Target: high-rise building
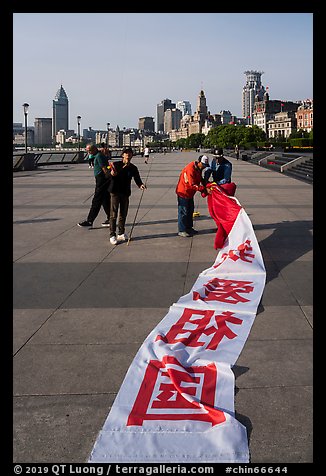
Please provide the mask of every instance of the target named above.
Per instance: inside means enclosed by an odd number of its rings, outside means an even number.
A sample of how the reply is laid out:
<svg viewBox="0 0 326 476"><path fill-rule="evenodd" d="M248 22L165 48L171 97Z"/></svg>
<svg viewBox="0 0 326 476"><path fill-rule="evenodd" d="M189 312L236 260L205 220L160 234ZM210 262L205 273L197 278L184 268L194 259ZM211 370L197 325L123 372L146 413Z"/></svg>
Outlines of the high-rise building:
<svg viewBox="0 0 326 476"><path fill-rule="evenodd" d="M69 127L68 125L69 121L69 110L68 112L69 103L67 95L62 85L57 92L54 100L53 101L53 112L52 133L52 137L55 139L56 134L59 130L63 130L67 131Z"/></svg>
<svg viewBox="0 0 326 476"><path fill-rule="evenodd" d="M174 104L170 99L163 99L157 106L157 132L164 132L164 114L167 109L174 109L176 106L175 102Z"/></svg>
<svg viewBox="0 0 326 476"><path fill-rule="evenodd" d="M177 108L172 108L174 109L168 109L165 111L164 118L164 131L166 132L170 132L170 131L175 129L179 129L182 116L182 115L181 111Z"/></svg>
<svg viewBox="0 0 326 476"><path fill-rule="evenodd" d="M228 110L221 110L219 114L220 115L221 123L222 124L229 124L231 122L232 116L231 112Z"/></svg>
<svg viewBox="0 0 326 476"><path fill-rule="evenodd" d="M182 117L187 114L191 116L192 114L191 103L188 101L182 100L184 101L177 101L176 106L176 108L180 110L182 113Z"/></svg>
<svg viewBox="0 0 326 476"><path fill-rule="evenodd" d="M34 123L34 141L35 145L51 145L52 143L52 119L50 118L35 118Z"/></svg>
<svg viewBox="0 0 326 476"><path fill-rule="evenodd" d="M149 131L154 132L154 118L152 117L140 117L138 123L138 129L145 131Z"/></svg>
<svg viewBox="0 0 326 476"><path fill-rule="evenodd" d="M198 97L197 102L197 106L196 110L194 114L194 121L199 123L199 130L203 126L206 119L208 115L208 109L206 103L206 98L203 90L201 90Z"/></svg>
<svg viewBox="0 0 326 476"><path fill-rule="evenodd" d="M265 88L261 85L261 77L264 72L251 70L249 71L245 71L244 74L246 74L246 83L243 88L242 95L242 113L243 117L248 119L248 124L253 124L253 116L255 99L258 94L259 100L262 100L265 92Z"/></svg>

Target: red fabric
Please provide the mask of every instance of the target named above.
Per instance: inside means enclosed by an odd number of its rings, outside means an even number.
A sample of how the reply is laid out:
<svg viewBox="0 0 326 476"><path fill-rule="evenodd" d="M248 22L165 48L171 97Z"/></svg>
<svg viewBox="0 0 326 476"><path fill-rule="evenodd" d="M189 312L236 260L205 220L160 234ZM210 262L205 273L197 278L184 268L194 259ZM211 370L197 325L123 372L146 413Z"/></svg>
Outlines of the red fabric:
<svg viewBox="0 0 326 476"><path fill-rule="evenodd" d="M242 206L239 205L223 191L218 186L214 185L211 187L212 193L207 196L208 207L210 214L214 220L218 228L215 237L214 248L218 249L222 248L226 239L232 228Z"/></svg>
<svg viewBox="0 0 326 476"><path fill-rule="evenodd" d="M196 192L200 190L200 186L202 179L201 175L201 171L197 168L195 162L192 162L187 165L183 169L180 174L179 180L176 189L176 194L183 198L192 198Z"/></svg>
<svg viewBox="0 0 326 476"><path fill-rule="evenodd" d="M236 195L235 194L236 188L237 187L235 183L233 182L229 183L222 184L220 185L227 194L227 195L232 196Z"/></svg>

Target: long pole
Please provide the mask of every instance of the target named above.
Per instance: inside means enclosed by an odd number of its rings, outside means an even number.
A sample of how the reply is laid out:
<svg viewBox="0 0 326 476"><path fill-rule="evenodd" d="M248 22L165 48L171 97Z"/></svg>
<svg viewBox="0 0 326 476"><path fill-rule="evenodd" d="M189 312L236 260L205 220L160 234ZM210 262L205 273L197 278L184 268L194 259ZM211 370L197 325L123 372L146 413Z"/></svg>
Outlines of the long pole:
<svg viewBox="0 0 326 476"><path fill-rule="evenodd" d="M78 135L78 158L80 154L80 124L81 116L77 116L77 125L78 133L77 131Z"/></svg>
<svg viewBox="0 0 326 476"><path fill-rule="evenodd" d="M27 112L24 113L25 119L25 154L27 154Z"/></svg>
<svg viewBox="0 0 326 476"><path fill-rule="evenodd" d="M139 202L134 219L129 236L127 244L128 247L131 239L132 234L135 224L136 219L137 217L141 202L143 196L144 190L142 190L141 196Z"/></svg>
<svg viewBox="0 0 326 476"><path fill-rule="evenodd" d="M134 219L129 236L127 244L128 247L131 239L132 234L135 224L138 213L142 199L144 191L144 189L143 188L139 202ZM152 161L148 170L148 173L145 181L145 185L147 185L147 183L150 171L153 162L153 158Z"/></svg>
<svg viewBox="0 0 326 476"><path fill-rule="evenodd" d="M108 121L107 126L107 137L106 144L108 148L109 146L109 130L110 124Z"/></svg>
<svg viewBox="0 0 326 476"><path fill-rule="evenodd" d="M25 139L25 154L27 154L27 116L29 105L28 103L25 103L21 106L23 106L24 116Z"/></svg>

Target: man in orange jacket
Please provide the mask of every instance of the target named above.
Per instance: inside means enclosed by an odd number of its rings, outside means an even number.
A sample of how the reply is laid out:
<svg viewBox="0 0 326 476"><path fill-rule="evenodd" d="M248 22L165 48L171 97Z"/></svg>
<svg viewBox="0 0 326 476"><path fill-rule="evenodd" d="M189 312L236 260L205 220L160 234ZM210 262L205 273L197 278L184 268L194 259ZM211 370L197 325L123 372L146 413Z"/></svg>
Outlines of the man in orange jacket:
<svg viewBox="0 0 326 476"><path fill-rule="evenodd" d="M182 237L189 237L197 233L193 228L194 196L197 191L201 192L205 191L205 187L203 185L202 170L209 166L208 157L204 155L200 155L197 161L191 162L184 167L180 174L178 183L176 189L178 208L178 235Z"/></svg>

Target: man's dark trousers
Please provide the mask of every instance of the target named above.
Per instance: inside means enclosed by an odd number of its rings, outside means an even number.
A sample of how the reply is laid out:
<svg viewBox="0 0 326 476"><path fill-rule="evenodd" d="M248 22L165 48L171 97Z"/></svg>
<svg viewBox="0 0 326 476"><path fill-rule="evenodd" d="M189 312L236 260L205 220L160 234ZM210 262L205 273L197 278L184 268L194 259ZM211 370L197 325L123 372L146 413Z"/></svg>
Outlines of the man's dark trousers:
<svg viewBox="0 0 326 476"><path fill-rule="evenodd" d="M110 222L110 236L116 236L117 217L119 211L118 230L118 235L121 235L125 233L125 224L128 211L129 203L129 196L119 193L110 193L111 197Z"/></svg>
<svg viewBox="0 0 326 476"><path fill-rule="evenodd" d="M87 221L93 223L97 216L99 212L102 205L106 214L109 220L110 214L110 195L108 191L108 181L105 177L104 173L102 172L95 176L96 185L94 195L92 201L91 207L88 216Z"/></svg>

